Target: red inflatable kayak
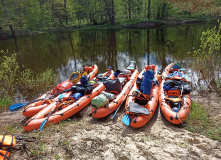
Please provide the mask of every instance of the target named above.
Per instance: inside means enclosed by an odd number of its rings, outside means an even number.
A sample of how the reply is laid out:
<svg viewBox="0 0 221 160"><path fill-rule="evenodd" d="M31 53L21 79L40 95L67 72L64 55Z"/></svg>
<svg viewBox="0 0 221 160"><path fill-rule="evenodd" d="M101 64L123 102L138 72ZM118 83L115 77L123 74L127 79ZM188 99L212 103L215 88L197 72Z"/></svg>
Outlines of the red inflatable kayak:
<svg viewBox="0 0 221 160"><path fill-rule="evenodd" d="M169 77L167 76L175 71L177 71L180 69L172 69L172 67L177 63L172 63L165 68L162 74L163 79L160 85L159 99L160 105L161 110L164 115L168 121L174 124L179 124L183 123L188 116L190 112L191 108L191 97L190 93L184 93L184 88L183 90L184 84L185 83L187 84L184 86L188 85L188 83L186 79L182 77L176 76L178 77ZM182 89L178 89L174 90L175 89L165 90L164 88L165 82L169 80L174 80L177 82L175 83L180 83ZM180 72L184 75L183 71Z"/></svg>
<svg viewBox="0 0 221 160"><path fill-rule="evenodd" d="M24 108L23 113L23 115L27 117L31 117L33 116L41 110L43 109L53 102L58 100L57 97L52 98L54 99L49 99L49 97L54 96L51 94L54 94L58 92L62 92L63 91L71 88L74 84L68 80L65 80L65 81L59 84L53 89L47 92L38 98L39 99L46 99L44 100L38 101L28 105L28 106ZM96 76L98 72L98 68L97 65L93 65L89 67L87 66L86 65L83 69L83 71L86 71L89 75L90 80Z"/></svg>
<svg viewBox="0 0 221 160"><path fill-rule="evenodd" d="M134 128L139 128L143 126L151 119L155 112L157 107L158 101L159 84L156 82L152 87L150 96L146 98L144 97L143 96L142 100L138 101L135 96L133 96L134 91L139 91L139 87L138 83L135 83L135 84L130 92L128 97L126 101L125 110L126 115L130 117L127 117L129 118L124 120L129 120L129 125ZM129 111L129 107L131 107L131 105L135 105L139 108L140 107L142 107L148 110L149 114L140 114L132 112ZM151 66L145 66L145 69L138 75L139 79L141 79L145 76L143 75L147 70L152 69L153 69L155 73L154 76L156 80L158 75L157 71L157 68L153 65L149 65Z"/></svg>
<svg viewBox="0 0 221 160"><path fill-rule="evenodd" d="M116 98L112 100L106 105L99 108L92 108L92 116L95 118L101 118L105 117L113 112L119 108L122 103L126 100L126 98L128 95L134 84L135 83L138 76L139 72L137 68L133 69L127 69L130 70L132 74L131 73L129 80L125 75L121 75L120 74L119 79L125 79L121 82L123 86L123 88L120 93L116 93ZM106 92L108 92L107 90Z"/></svg>
<svg viewBox="0 0 221 160"><path fill-rule="evenodd" d="M43 121L44 121L48 118L47 122L45 126L47 126L51 124L55 124L66 119L75 114L81 110L89 104L90 104L91 99L100 94L101 91L105 88L102 82L93 89L91 94L87 94L82 97L76 101L68 101L70 100L60 102L56 101L52 103L38 113L32 117L25 123L24 128L27 132L28 131L35 129L39 129ZM67 93L63 99L65 99L73 93L70 92L68 93ZM109 78L114 78L114 74L112 70L110 76L109 74ZM49 113L54 109L52 108L55 108L55 112L48 117Z"/></svg>

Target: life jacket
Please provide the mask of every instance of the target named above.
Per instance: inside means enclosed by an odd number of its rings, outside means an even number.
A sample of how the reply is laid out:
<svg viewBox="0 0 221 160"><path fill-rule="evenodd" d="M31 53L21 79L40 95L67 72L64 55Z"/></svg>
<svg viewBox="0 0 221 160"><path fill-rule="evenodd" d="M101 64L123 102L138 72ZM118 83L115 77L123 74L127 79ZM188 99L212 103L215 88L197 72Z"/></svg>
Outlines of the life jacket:
<svg viewBox="0 0 221 160"><path fill-rule="evenodd" d="M37 138L33 137L20 135L0 135L0 160L8 160L10 155L10 150L12 149L19 150L23 148L27 154L28 155L27 149L29 152L30 150L25 146L25 142L32 142ZM22 143L22 147L17 148L15 147L17 143Z"/></svg>
<svg viewBox="0 0 221 160"><path fill-rule="evenodd" d="M15 146L16 142L16 137L12 135L0 135L0 148L11 148Z"/></svg>
<svg viewBox="0 0 221 160"><path fill-rule="evenodd" d="M149 99L149 95L146 95L142 93L138 90L134 90L136 91L133 91L132 95L135 99L135 102L141 105L146 105Z"/></svg>
<svg viewBox="0 0 221 160"><path fill-rule="evenodd" d="M0 160L8 160L10 155L10 153L9 149L10 149L15 146L16 142L16 137L11 135L0 135Z"/></svg>
<svg viewBox="0 0 221 160"><path fill-rule="evenodd" d="M0 160L9 160L10 152L6 150L0 150Z"/></svg>

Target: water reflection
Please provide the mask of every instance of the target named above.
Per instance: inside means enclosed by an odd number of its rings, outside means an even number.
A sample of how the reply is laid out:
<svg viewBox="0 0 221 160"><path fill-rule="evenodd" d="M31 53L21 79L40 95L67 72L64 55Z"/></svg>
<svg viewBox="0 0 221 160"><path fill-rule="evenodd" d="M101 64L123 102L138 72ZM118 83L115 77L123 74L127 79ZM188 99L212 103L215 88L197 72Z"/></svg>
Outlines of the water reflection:
<svg viewBox="0 0 221 160"><path fill-rule="evenodd" d="M184 64L184 68L188 66L188 64L192 59L192 55L186 53L193 49L193 47L198 48L200 44L200 37L203 30L214 27L209 25L188 25L186 26L182 26L163 28L144 30L121 30L95 31L79 32L81 31L70 32L48 33L30 37L25 37L16 39L0 40L0 46L1 50L9 49L10 53L17 52L19 65L23 65L33 70L38 73L45 71L48 67L59 73L60 71L60 81L66 80L73 71L80 70L83 66L88 65L97 64L99 68L100 73L105 72L107 66L112 66L114 70L126 67L130 60L136 61L139 69L143 69L145 64L156 64L161 72L170 62L178 61Z"/></svg>

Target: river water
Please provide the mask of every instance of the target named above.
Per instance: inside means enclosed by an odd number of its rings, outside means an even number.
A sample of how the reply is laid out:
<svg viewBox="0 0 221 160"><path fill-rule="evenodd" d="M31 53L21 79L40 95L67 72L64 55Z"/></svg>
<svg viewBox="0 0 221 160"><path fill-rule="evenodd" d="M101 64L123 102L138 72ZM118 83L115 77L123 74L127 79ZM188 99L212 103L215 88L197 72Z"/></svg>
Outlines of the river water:
<svg viewBox="0 0 221 160"><path fill-rule="evenodd" d="M132 30L123 29L119 30L91 31L55 32L42 34L33 36L14 39L0 40L0 50L8 50L9 53L17 52L18 61L19 65L31 68L34 72L39 73L43 72L49 68L60 74L59 82L67 79L72 72L82 69L83 66L88 65L97 64L99 68L99 73L105 72L107 66L112 66L113 70L122 69L126 67L130 60L136 61L137 64L140 70L143 69L146 64L156 64L161 72L166 66L172 62L180 62L184 68L188 68L187 73L191 72L191 68L189 68L189 63L191 63L193 58L192 54L187 53L200 47L200 39L202 32L213 27L213 25L203 24L198 24L196 25L188 25L169 27L165 27L152 29Z"/></svg>

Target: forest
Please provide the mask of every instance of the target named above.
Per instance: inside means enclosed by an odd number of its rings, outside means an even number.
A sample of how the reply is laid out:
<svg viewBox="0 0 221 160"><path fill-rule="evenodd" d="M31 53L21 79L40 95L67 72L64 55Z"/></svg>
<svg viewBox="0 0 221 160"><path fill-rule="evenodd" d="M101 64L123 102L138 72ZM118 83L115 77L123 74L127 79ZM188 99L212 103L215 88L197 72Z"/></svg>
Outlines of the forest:
<svg viewBox="0 0 221 160"><path fill-rule="evenodd" d="M77 27L106 24L115 25L118 23L157 20L173 18L179 19L186 18L205 19L206 18L210 19L219 17L221 4L220 0L1 0L3 5L0 5L0 30L2 31L10 29L13 36L15 36L15 30L23 29L36 30L54 28Z"/></svg>

